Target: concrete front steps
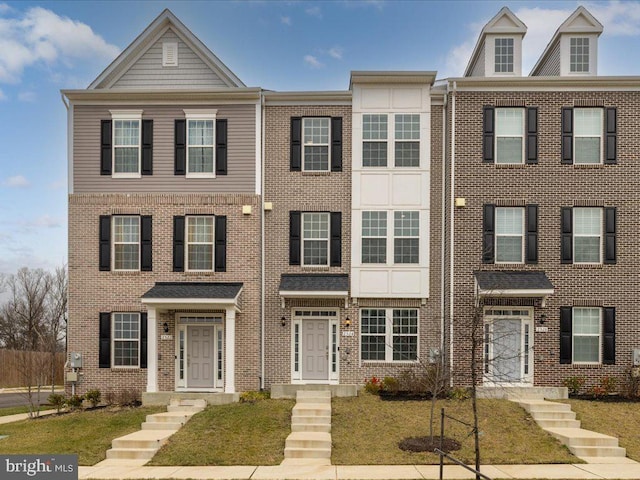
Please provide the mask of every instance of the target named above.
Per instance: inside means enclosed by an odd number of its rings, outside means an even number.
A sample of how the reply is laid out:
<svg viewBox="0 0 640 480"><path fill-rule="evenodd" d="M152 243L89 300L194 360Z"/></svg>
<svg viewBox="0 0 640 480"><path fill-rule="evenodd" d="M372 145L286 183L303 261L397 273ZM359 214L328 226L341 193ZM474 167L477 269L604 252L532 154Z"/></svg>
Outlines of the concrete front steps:
<svg viewBox="0 0 640 480"><path fill-rule="evenodd" d="M331 391L327 390L322 391L300 390L296 394L296 403L292 411L292 432L286 439L284 452L285 458L281 465L330 465L331 453Z"/></svg>
<svg viewBox="0 0 640 480"><path fill-rule="evenodd" d="M588 463L625 463L634 462L626 457L626 450L618 446L618 439L607 435L580 428L580 421L576 420L576 414L571 409L571 405L547 401L543 399L516 400L525 410L529 412L539 426L566 445L573 454Z"/></svg>
<svg viewBox="0 0 640 480"><path fill-rule="evenodd" d="M193 415L203 410L206 406L206 401L201 399L192 400L172 400L167 408L168 412L148 415L145 422L141 425L142 430L112 440L112 448L106 452L106 459L95 466L132 465L143 465L148 462L176 431L180 429Z"/></svg>

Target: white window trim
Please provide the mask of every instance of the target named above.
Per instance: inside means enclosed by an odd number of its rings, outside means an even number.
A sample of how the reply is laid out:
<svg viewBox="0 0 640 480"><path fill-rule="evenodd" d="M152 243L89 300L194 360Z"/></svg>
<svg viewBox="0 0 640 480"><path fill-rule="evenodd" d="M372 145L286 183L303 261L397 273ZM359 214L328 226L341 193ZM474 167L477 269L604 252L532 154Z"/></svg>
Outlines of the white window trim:
<svg viewBox="0 0 640 480"><path fill-rule="evenodd" d="M111 343L110 347L111 351L111 367L115 369L139 369L140 367L141 346L140 313L136 312L113 312L111 315ZM135 340L138 344L138 350L137 365L115 365L115 343L118 341L124 342L135 341L132 339L128 339L120 338L116 339L115 334L115 315L120 314L133 314L137 316L138 320L138 338Z"/></svg>
<svg viewBox="0 0 640 480"><path fill-rule="evenodd" d="M309 268L318 268L322 269L330 266L331 262L331 212L302 212L301 217L300 232L301 244L300 261L302 267ZM305 244L304 229L304 219L305 215L313 215L316 214L327 215L327 235L326 239L327 245L327 260L326 264L306 264L305 261L304 248ZM325 239L314 238L306 240L313 241L320 241Z"/></svg>
<svg viewBox="0 0 640 480"><path fill-rule="evenodd" d="M604 123L604 109L600 107L574 107L574 117L573 121L574 125L574 131L572 140L573 144L573 160L575 165L602 165L603 163L604 143L603 139ZM581 135L576 133L575 122L575 110L599 110L600 112L601 127L598 135ZM599 152L599 163L594 163L578 162L576 158L576 138L599 138L600 151Z"/></svg>
<svg viewBox="0 0 640 480"><path fill-rule="evenodd" d="M185 270L189 272L211 272L215 271L215 215L187 215L185 218ZM212 242L210 243L212 247L212 261L210 269L189 269L189 244L198 245L209 245L209 242L189 242L188 231L189 233L189 220L193 218L201 218L203 217L212 218Z"/></svg>
<svg viewBox="0 0 640 480"><path fill-rule="evenodd" d="M602 346L603 324L603 308L599 307L572 307L571 328L572 326L571 343L572 348L571 353L572 357L571 360L573 365L598 365L602 364ZM592 309L597 309L599 312L599 330L598 334L575 334L575 327L574 323L575 319L575 308ZM575 348L574 341L576 336L581 337L598 337L598 361L596 362L574 361Z"/></svg>
<svg viewBox="0 0 640 480"><path fill-rule="evenodd" d="M573 207L572 214L572 244L573 260L573 264L584 265L599 265L603 264L603 254L604 224L603 226L604 218L604 209L600 207ZM575 241L576 237L593 238L595 235L576 234L576 224L575 226L576 218L575 211L582 208L597 208L601 211L599 224L600 228L599 239L599 262L579 262L575 260Z"/></svg>
<svg viewBox="0 0 640 480"><path fill-rule="evenodd" d="M510 76L515 76L516 51L516 39L511 36L497 36L493 38L493 54L494 74L497 76L503 76L501 75ZM496 68L498 65L496 61L496 44L498 40L512 40L512 45L513 51L512 56L511 71L509 72L502 71L498 72Z"/></svg>
<svg viewBox="0 0 640 480"><path fill-rule="evenodd" d="M393 210L393 217L391 241L391 250L393 257L391 258L387 257L387 261L396 266L411 266L420 265L421 246L420 225L421 224L420 211L418 210ZM406 262L402 263L395 263L395 239L413 239L417 238L418 242L418 261L409 263ZM418 236L404 236L402 235L396 236L395 231L395 217L396 213L417 213L418 225ZM389 232L389 222L387 222L388 228L388 234Z"/></svg>
<svg viewBox="0 0 640 480"><path fill-rule="evenodd" d="M141 178L142 144L142 118L143 110L110 110L112 121L112 178L122 178L124 179ZM119 173L115 171L115 153L116 149L115 134L116 121L120 120L137 120L139 125L138 152L138 171L129 173Z"/></svg>
<svg viewBox="0 0 640 480"><path fill-rule="evenodd" d="M369 266L372 265L389 265L389 241L388 239L389 235L388 212L383 210L363 210L361 215L360 242L360 264ZM379 239L384 238L386 250L385 251L385 263L380 262L376 263L362 261L362 253L364 250L364 244L363 240L366 238L371 239ZM384 213L385 215L386 224L385 235L383 236L365 236L363 233L363 229L364 213Z"/></svg>
<svg viewBox="0 0 640 480"><path fill-rule="evenodd" d="M593 44L590 36L584 35L571 35L568 40L568 70L569 74L574 75L591 75L592 71L592 52ZM588 46L589 50L588 57L588 71L580 71L580 72L572 70L571 53L571 39L584 39L588 40Z"/></svg>
<svg viewBox="0 0 640 480"><path fill-rule="evenodd" d="M329 330L328 329L329 357L327 366L329 376L328 380L330 384L335 384L339 383L340 366L340 311L330 308L318 308L296 307L291 309L290 317L292 323L290 343L291 361L291 380L293 384L322 384L327 382L327 380L302 380L303 365L302 334L302 324L305 319L324 319L328 320ZM297 315L296 311L303 311L322 312L326 311L335 312L335 316L319 317L310 317L302 315ZM296 328L298 331L298 369L295 368L295 349L296 345L295 340L295 334ZM331 356L334 347L336 351L336 371L333 373L333 365ZM336 331L335 344L332 334L334 327Z"/></svg>
<svg viewBox="0 0 640 480"><path fill-rule="evenodd" d="M415 112L409 113L398 112L391 114L393 126L388 122L389 130L388 136L392 134L392 139L390 143L392 143L390 151L388 153L388 158L387 167L392 168L399 169L403 171L409 171L412 169L420 169L422 162L421 148L422 144L422 119L420 114ZM397 139L395 126L396 124L396 116L400 115L410 115L418 117L418 129L419 139ZM418 166L396 166L395 149L396 143L418 143ZM392 159L393 163L391 166L389 160Z"/></svg>
<svg viewBox="0 0 640 480"><path fill-rule="evenodd" d="M387 166L364 166L363 159L363 155L360 156L360 169L379 171L384 169L406 171L421 170L423 162L423 123L424 119L421 114L414 112L393 112L395 113L384 112L378 113L372 112L362 114L361 144L363 153L365 143L380 143L385 142L387 147ZM396 132L395 123L397 115L417 115L419 119L419 139L396 139ZM409 143L412 142L418 142L419 162L417 166L396 166L395 151L395 147L396 143ZM387 117L387 139L364 139L364 116L381 116L383 115Z"/></svg>
<svg viewBox="0 0 640 480"><path fill-rule="evenodd" d="M375 307L369 307L365 308L361 308L359 312L360 319L359 340L359 349L362 350L362 336L365 335L362 331L363 324L362 315L363 310L385 310L385 360L366 360L362 359L362 351L360 354L360 364L386 363L401 364L415 364L420 362L420 309L413 307L393 307L389 308ZM416 334L400 334L394 335L393 330L393 310L415 310L417 314L416 318L417 328ZM393 338L396 336L407 336L416 337L417 341L416 348L416 360L393 360ZM365 334L368 336L375 336L371 334ZM382 336L378 334L377 336Z"/></svg>
<svg viewBox="0 0 640 480"><path fill-rule="evenodd" d="M525 264L525 230L526 214L525 207L496 207L495 210L496 226L496 230L494 242L494 264ZM522 209L522 216L521 235L513 235L497 234L497 213L498 209L510 209L512 208ZM497 261L498 243L498 236L503 237L521 237L521 261Z"/></svg>
<svg viewBox="0 0 640 480"><path fill-rule="evenodd" d="M217 109L198 110L196 109L184 109L186 123L185 154L185 178L216 178L216 125ZM213 130L212 135L213 139L212 150L212 156L213 160L212 167L212 172L196 172L198 173L189 172L189 120L211 120L213 123Z"/></svg>
<svg viewBox="0 0 640 480"><path fill-rule="evenodd" d="M141 229L141 217L138 215L113 215L111 221L111 233L112 231L111 240L111 265L113 266L112 271L125 272L137 272L141 270L141 238L142 234ZM117 218L136 218L138 221L138 242L115 242L115 223ZM120 269L116 268L115 257L116 257L115 246L116 244L123 245L129 245L138 244L138 268L134 269Z"/></svg>
<svg viewBox="0 0 640 480"><path fill-rule="evenodd" d="M302 153L301 163L303 172L331 172L331 146L332 142L331 121L331 117L319 116L321 117L314 117L311 116L307 117L302 117ZM305 121L308 120L312 120L313 119L324 119L328 121L328 135L326 144L320 143L316 144L314 143L304 143ZM327 169L323 170L309 170L305 168L305 150L307 146L326 146L328 154Z"/></svg>
<svg viewBox="0 0 640 480"><path fill-rule="evenodd" d="M525 134L526 112L524 107L495 107L495 132L494 145L495 159L494 163L497 165L521 165L525 163ZM498 110L503 110L508 109L510 110L517 109L522 111L521 135L517 136L511 135L499 135L497 126L498 122ZM521 161L517 162L498 162L498 138L520 138L522 147L521 154Z"/></svg>
<svg viewBox="0 0 640 480"><path fill-rule="evenodd" d="M407 210L403 209L385 210L371 210L367 209L366 212L383 212L387 214L387 228L385 237L363 237L362 233L363 229L362 220L362 214L360 217L360 248L358 261L360 266L371 267L378 267L385 266L389 267L412 268L416 266L420 266L424 253L423 237L422 232L423 218L421 210ZM386 263L362 263L362 238L386 238ZM402 239L418 238L418 261L414 263L395 263L395 238ZM395 213L402 212L418 212L418 236L395 236Z"/></svg>

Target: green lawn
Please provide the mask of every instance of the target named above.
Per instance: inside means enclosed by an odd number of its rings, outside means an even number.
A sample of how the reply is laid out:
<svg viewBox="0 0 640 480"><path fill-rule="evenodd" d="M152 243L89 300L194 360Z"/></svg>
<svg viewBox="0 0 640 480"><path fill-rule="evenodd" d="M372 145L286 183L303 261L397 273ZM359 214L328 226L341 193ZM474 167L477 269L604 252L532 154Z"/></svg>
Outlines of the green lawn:
<svg viewBox="0 0 640 480"><path fill-rule="evenodd" d="M17 407L13 407L1 408L0 411L0 417L5 416L23 413L28 413L29 411L29 407L27 406L19 406ZM40 410L44 410L48 407L42 407L42 405Z"/></svg>
<svg viewBox="0 0 640 480"><path fill-rule="evenodd" d="M147 408L102 409L76 412L30 419L8 424L0 425L0 435L8 435L8 437L0 440L0 454L29 454L44 453L67 454L78 453L80 465L92 465L104 459L113 439L138 430L148 414L166 410L164 408Z"/></svg>

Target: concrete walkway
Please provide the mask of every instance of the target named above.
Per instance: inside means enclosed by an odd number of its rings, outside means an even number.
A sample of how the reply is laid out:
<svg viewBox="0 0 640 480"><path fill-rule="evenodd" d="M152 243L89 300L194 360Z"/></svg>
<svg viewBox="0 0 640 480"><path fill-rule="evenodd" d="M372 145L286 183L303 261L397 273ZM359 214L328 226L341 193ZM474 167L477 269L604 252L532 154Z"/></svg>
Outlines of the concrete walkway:
<svg viewBox="0 0 640 480"><path fill-rule="evenodd" d="M79 468L79 479L200 479L223 480L386 480L418 480L439 478L439 467L435 465L397 465L389 466L379 465L357 466L279 466L203 466L183 467L179 466L165 467L122 467L112 466ZM488 465L481 468L482 473L494 479L640 479L640 464L570 464L548 465ZM444 479L475 479L473 474L458 466L446 465L444 472Z"/></svg>
<svg viewBox="0 0 640 480"><path fill-rule="evenodd" d="M28 419L30 414L26 413L19 413L21 414L8 415L4 416L0 416L0 424L6 424ZM39 416L52 415L58 412L54 409L50 410L42 410L39 412Z"/></svg>

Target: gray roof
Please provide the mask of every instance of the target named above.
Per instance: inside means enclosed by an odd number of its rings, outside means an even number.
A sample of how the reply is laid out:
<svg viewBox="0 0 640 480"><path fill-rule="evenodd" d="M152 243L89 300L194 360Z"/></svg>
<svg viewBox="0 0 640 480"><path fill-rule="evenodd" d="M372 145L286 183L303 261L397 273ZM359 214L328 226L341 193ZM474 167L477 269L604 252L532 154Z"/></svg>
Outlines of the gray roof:
<svg viewBox="0 0 640 480"><path fill-rule="evenodd" d="M282 274L279 291L303 291L342 292L348 292L349 288L348 274Z"/></svg>
<svg viewBox="0 0 640 480"><path fill-rule="evenodd" d="M474 275L480 289L485 291L492 290L551 290L554 288L544 271L475 271Z"/></svg>
<svg viewBox="0 0 640 480"><path fill-rule="evenodd" d="M227 283L205 282L158 282L152 288L142 295L142 298L203 298L234 299L242 289L243 283Z"/></svg>

